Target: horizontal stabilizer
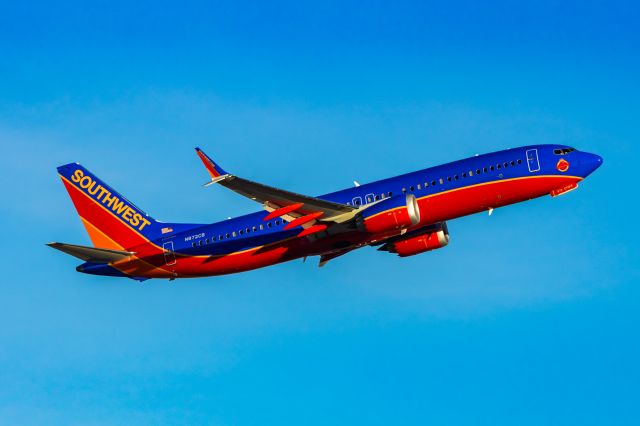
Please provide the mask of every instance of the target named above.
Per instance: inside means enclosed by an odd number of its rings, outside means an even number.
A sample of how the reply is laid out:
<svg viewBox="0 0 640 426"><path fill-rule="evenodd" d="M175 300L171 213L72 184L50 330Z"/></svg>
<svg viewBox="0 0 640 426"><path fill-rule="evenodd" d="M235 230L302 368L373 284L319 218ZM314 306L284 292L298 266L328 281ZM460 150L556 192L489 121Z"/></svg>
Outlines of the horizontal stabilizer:
<svg viewBox="0 0 640 426"><path fill-rule="evenodd" d="M69 244L53 242L46 245L87 262L98 263L107 263L116 262L135 254L135 252L122 251L118 250L98 248Z"/></svg>

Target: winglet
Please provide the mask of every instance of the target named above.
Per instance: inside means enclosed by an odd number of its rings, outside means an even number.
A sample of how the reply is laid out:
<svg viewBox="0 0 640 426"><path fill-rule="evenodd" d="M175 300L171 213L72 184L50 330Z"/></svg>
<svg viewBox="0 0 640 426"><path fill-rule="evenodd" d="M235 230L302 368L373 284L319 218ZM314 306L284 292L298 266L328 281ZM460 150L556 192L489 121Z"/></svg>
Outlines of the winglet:
<svg viewBox="0 0 640 426"><path fill-rule="evenodd" d="M195 148L197 154L200 158L210 175L213 180L221 180L217 178L220 178L228 173L224 170L209 157L198 147Z"/></svg>

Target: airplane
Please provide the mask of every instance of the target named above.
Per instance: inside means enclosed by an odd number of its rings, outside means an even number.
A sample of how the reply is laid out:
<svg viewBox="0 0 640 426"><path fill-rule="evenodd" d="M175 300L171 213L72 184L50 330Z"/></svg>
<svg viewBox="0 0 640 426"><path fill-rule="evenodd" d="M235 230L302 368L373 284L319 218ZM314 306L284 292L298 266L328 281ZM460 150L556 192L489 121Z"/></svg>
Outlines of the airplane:
<svg viewBox="0 0 640 426"><path fill-rule="evenodd" d="M361 185L314 197L296 193L251 181L225 171L199 148L195 149L210 177L205 186L215 185L224 187L260 204L260 211L210 224L160 222L156 220L78 163L62 165L56 169L94 246L86 246L54 242L47 245L84 261L75 270L89 274L129 278L140 281L152 278L174 279L213 276L242 272L297 259L319 255L319 266L356 249L369 245L404 258L445 247L450 242L447 221L479 212L493 213L493 209L547 195L555 197L576 189L579 183L603 164L602 157L563 145L532 145L485 154Z"/></svg>

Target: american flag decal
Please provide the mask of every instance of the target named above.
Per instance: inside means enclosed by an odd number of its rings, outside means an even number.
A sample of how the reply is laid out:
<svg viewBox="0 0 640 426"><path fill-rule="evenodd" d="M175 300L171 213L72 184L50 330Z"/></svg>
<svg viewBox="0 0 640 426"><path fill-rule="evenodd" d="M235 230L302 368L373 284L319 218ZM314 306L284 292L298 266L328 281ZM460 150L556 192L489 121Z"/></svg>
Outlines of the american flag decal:
<svg viewBox="0 0 640 426"><path fill-rule="evenodd" d="M164 234L169 233L173 231L173 228L169 227L165 227L161 229L162 234Z"/></svg>

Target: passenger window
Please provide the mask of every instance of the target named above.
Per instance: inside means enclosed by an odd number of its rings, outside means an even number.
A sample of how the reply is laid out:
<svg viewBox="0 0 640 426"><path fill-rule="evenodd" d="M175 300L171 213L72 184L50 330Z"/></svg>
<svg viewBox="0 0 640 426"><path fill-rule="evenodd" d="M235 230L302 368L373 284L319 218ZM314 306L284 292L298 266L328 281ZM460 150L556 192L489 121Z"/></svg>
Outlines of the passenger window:
<svg viewBox="0 0 640 426"><path fill-rule="evenodd" d="M228 232L226 235L227 240L229 237L230 239L230 235Z"/></svg>
<svg viewBox="0 0 640 426"><path fill-rule="evenodd" d="M494 166L490 166L490 170L492 171L496 170L494 168Z"/></svg>
<svg viewBox="0 0 640 426"><path fill-rule="evenodd" d="M487 167L484 167L483 170L484 173L487 173ZM493 167L491 167L491 170L493 170Z"/></svg>
<svg viewBox="0 0 640 426"><path fill-rule="evenodd" d="M388 196L391 197L392 196L392 192L388 192Z"/></svg>
<svg viewBox="0 0 640 426"><path fill-rule="evenodd" d="M241 228L239 231L239 235L243 235L243 231Z"/></svg>
<svg viewBox="0 0 640 426"><path fill-rule="evenodd" d="M496 169L499 170L501 169L501 165L499 164L497 164Z"/></svg>
<svg viewBox="0 0 640 426"><path fill-rule="evenodd" d="M476 171L476 175L480 174L481 173L480 169L477 169Z"/></svg>
<svg viewBox="0 0 640 426"><path fill-rule="evenodd" d="M517 164L520 164L518 165L522 164L522 160L520 159L518 159L517 162Z"/></svg>
<svg viewBox="0 0 640 426"><path fill-rule="evenodd" d="M422 188L421 184L417 184L417 189L419 190L423 189Z"/></svg>
<svg viewBox="0 0 640 426"><path fill-rule="evenodd" d="M439 181L440 184L444 184L444 182L443 178L440 178Z"/></svg>
<svg viewBox="0 0 640 426"><path fill-rule="evenodd" d="M434 180L431 182L433 187L434 186L436 185L436 181ZM440 183L442 183L441 181Z"/></svg>
<svg viewBox="0 0 640 426"><path fill-rule="evenodd" d="M513 161L511 161L510 164L511 166L515 166L515 162Z"/></svg>
<svg viewBox="0 0 640 426"><path fill-rule="evenodd" d="M413 186L409 186L411 187L409 188L412 193L414 191L414 187Z"/></svg>
<svg viewBox="0 0 640 426"><path fill-rule="evenodd" d="M233 237L236 237L237 235L235 231L233 231L232 234Z"/></svg>
<svg viewBox="0 0 640 426"><path fill-rule="evenodd" d="M198 242L198 246L202 246L202 240L199 240Z"/></svg>
<svg viewBox="0 0 640 426"><path fill-rule="evenodd" d="M402 188L402 193L406 193L406 188Z"/></svg>
<svg viewBox="0 0 640 426"><path fill-rule="evenodd" d="M454 177L455 180L458 180L459 178L458 174L457 176L456 174Z"/></svg>
<svg viewBox="0 0 640 426"><path fill-rule="evenodd" d="M196 244L194 241L192 244L192 247L195 247L196 245Z"/></svg>
<svg viewBox="0 0 640 426"><path fill-rule="evenodd" d="M260 224L259 227L260 230L264 230L264 225L262 224Z"/></svg>
<svg viewBox="0 0 640 426"><path fill-rule="evenodd" d="M475 174L473 174L474 172L473 171L469 171L469 177L471 177Z"/></svg>
<svg viewBox="0 0 640 426"><path fill-rule="evenodd" d="M452 180L452 178L451 177L447 177L447 181L451 182Z"/></svg>
<svg viewBox="0 0 640 426"><path fill-rule="evenodd" d="M272 225L271 222L267 222L267 227L270 228L271 228Z"/></svg>
<svg viewBox="0 0 640 426"><path fill-rule="evenodd" d="M205 244L209 244L209 239L206 239L205 242Z"/></svg>

